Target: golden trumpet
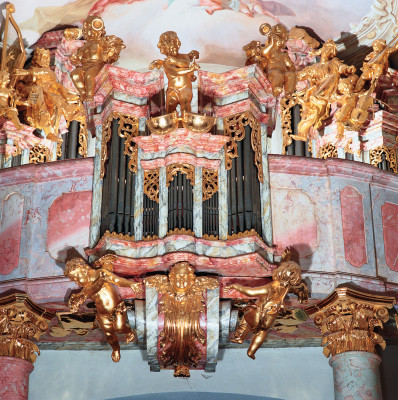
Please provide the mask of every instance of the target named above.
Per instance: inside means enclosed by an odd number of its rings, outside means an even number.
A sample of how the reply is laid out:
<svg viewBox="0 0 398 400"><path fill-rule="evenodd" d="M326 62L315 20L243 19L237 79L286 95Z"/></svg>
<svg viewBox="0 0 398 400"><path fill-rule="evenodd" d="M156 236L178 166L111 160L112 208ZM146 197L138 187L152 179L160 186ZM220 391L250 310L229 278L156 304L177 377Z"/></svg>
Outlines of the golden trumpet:
<svg viewBox="0 0 398 400"><path fill-rule="evenodd" d="M259 32L263 35L268 35L271 30L271 25L267 23L263 23L259 28Z"/></svg>

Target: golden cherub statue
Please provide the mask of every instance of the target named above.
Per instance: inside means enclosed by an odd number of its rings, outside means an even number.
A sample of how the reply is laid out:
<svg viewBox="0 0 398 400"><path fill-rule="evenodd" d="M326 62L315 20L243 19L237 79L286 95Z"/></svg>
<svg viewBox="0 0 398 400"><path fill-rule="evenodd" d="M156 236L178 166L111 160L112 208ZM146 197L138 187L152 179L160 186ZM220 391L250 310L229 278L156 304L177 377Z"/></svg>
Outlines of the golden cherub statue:
<svg viewBox="0 0 398 400"><path fill-rule="evenodd" d="M205 306L203 294L207 289L214 289L219 286L218 281L212 278L195 276L193 267L186 262L179 262L172 267L168 277L164 275L155 275L145 279L146 286L154 288L163 295L160 302L160 312L165 313L164 328L160 335L159 342L161 351L160 358L165 368L171 364L175 370L174 377L190 377L189 368L196 366L202 355L197 343L205 344L206 340L204 332L200 326L199 320L200 314L205 312Z"/></svg>
<svg viewBox="0 0 398 400"><path fill-rule="evenodd" d="M85 115L81 104L77 95L67 90L63 85L58 82L55 74L50 67L50 51L42 48L37 48L34 53L32 61L32 66L27 70L20 69L15 71L15 76L22 80L16 84L19 98L17 104L26 107L26 119L29 125L38 129L43 129L48 139L56 141L62 114L68 123L72 120L85 121Z"/></svg>
<svg viewBox="0 0 398 400"><path fill-rule="evenodd" d="M94 96L95 84L95 79L105 64L112 64L118 60L121 50L125 48L123 40L115 36L105 36L106 33L103 21L99 16L88 16L84 22L82 32L74 28L65 31L65 37L68 39L77 39L81 32L86 42L84 45L77 50L77 52L71 55L70 60L77 68L70 73L71 78L80 95L82 101L92 101Z"/></svg>
<svg viewBox="0 0 398 400"><path fill-rule="evenodd" d="M284 300L289 291L297 294L300 302L308 300L308 289L301 279L301 273L300 266L296 263L290 260L290 251L285 251L283 255L281 264L274 270L272 275L273 281L266 285L258 287L247 287L237 284L233 284L226 287L226 290L234 289L247 296L254 297L258 297L254 305L245 306L243 318L242 317L231 341L237 343L242 343L249 332L254 334L252 341L247 352L248 356L255 360L255 353L265 340L268 332L273 325L280 311L284 310Z"/></svg>
<svg viewBox="0 0 398 400"><path fill-rule="evenodd" d="M10 79L10 74L6 71L0 71L0 117L5 117L11 121L17 129L21 129L22 127L19 120L17 107L15 107L17 102L17 94L15 90L9 87Z"/></svg>
<svg viewBox="0 0 398 400"><path fill-rule="evenodd" d="M126 334L126 342L128 343L136 339L135 331L129 325L127 321L127 310L124 301L122 300L112 284L122 287L129 287L135 292L141 292L141 284L129 281L114 274L113 272L113 264L116 259L115 255L105 255L95 262L91 268L82 258L74 258L67 262L64 274L83 288L79 293L71 294L68 304L72 312L78 312L79 308L86 300L91 299L94 301L97 313L96 318L96 322L105 335L107 342L112 346L112 360L117 363L120 359L120 348L117 333Z"/></svg>
<svg viewBox="0 0 398 400"><path fill-rule="evenodd" d="M297 73L297 78L299 81L308 80L310 86L301 94L295 95L295 99L302 107L302 117L298 127L298 135L290 135L293 139L306 141L311 128L316 130L321 128L324 120L330 116L331 97L335 96L339 81L342 76L349 76L355 73L355 67L346 65L336 57L337 53L337 47L333 40L329 39L324 44L321 49L313 54L320 56L320 62L305 68Z"/></svg>
<svg viewBox="0 0 398 400"><path fill-rule="evenodd" d="M192 90L192 82L196 80L194 72L200 68L194 60L199 58L199 52L194 50L187 54L183 54L179 53L181 43L175 31L169 31L162 34L159 39L158 45L159 51L167 57L163 60L155 60L150 64L149 69L159 68L163 68L168 79L168 87L166 93L166 113L173 113L177 108L178 104L180 105L181 113L186 112L191 112Z"/></svg>
<svg viewBox="0 0 398 400"><path fill-rule="evenodd" d="M267 42L258 48L260 61L257 62L267 75L267 77L271 84L274 97L278 97L284 90L286 97L290 97L296 89L296 71L295 66L285 49L287 40L289 39L289 31L283 24L279 23L271 27L270 25L265 23L260 26L260 33L268 36ZM254 42L248 49L247 44L244 48L245 51L251 50L252 54Z"/></svg>

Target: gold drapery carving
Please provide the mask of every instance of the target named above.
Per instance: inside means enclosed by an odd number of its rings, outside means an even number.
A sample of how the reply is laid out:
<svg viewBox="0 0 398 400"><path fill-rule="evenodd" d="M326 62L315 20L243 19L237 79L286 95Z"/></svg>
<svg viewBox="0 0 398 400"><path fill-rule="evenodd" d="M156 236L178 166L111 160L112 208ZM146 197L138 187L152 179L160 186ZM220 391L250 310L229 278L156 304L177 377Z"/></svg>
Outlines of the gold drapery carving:
<svg viewBox="0 0 398 400"><path fill-rule="evenodd" d="M382 155L385 154L386 161L390 162L389 163L390 168L396 173L398 173L397 162L397 156L396 151L394 148L383 145L371 150L370 151L370 164L377 167L377 166L381 161L382 163Z"/></svg>
<svg viewBox="0 0 398 400"><path fill-rule="evenodd" d="M237 150L237 141L243 140L245 136L245 126L249 125L252 129L251 134L251 145L255 155L254 162L258 171L258 180L262 183L264 178L263 174L262 157L261 134L261 124L253 115L250 111L233 115L224 118L224 135L232 138L225 144L225 165L227 170L232 169L232 158L238 157Z"/></svg>
<svg viewBox="0 0 398 400"><path fill-rule="evenodd" d="M389 314L388 309L393 307L395 301L395 297L382 296L364 293L351 289L342 287L337 289L328 297L316 305L312 306L314 317L314 323L321 331L324 337L322 344L324 345L323 352L326 357L332 356L349 351L363 351L375 353L375 346L379 345L384 349L386 344L382 336L374 332L375 327L383 328L383 322L389 321Z"/></svg>
<svg viewBox="0 0 398 400"><path fill-rule="evenodd" d="M159 203L159 169L157 168L158 169L146 170L144 172L144 192L150 199Z"/></svg>
<svg viewBox="0 0 398 400"><path fill-rule="evenodd" d="M121 138L125 138L125 145L124 154L128 155L130 159L128 164L129 168L132 172L137 172L137 157L138 151L136 143L133 141L133 137L139 136L139 118L134 116L125 115L118 112L112 112L103 125L101 151L101 180L105 174L105 164L108 157L107 150L108 143L112 134L111 128L113 119L117 119L119 121L118 134Z"/></svg>
<svg viewBox="0 0 398 400"><path fill-rule="evenodd" d="M14 357L26 360L34 363L40 352L38 346L30 339L39 339L47 330L48 326L48 322L54 315L31 301L27 295L18 293L4 297L0 299L0 356Z"/></svg>
<svg viewBox="0 0 398 400"><path fill-rule="evenodd" d="M325 159L330 158L337 158L338 156L337 152L337 148L333 145L330 143L328 143L319 148L319 149L317 153L317 158Z"/></svg>
<svg viewBox="0 0 398 400"><path fill-rule="evenodd" d="M174 163L169 165L168 165L166 169L166 186L168 187L173 180L179 171L180 172L186 175L187 178L190 182L193 187L195 183L195 170L194 166L186 163Z"/></svg>
<svg viewBox="0 0 398 400"><path fill-rule="evenodd" d="M51 160L51 152L49 148L43 145L39 144L38 144L31 149L29 153L29 163L39 164L40 163L50 162Z"/></svg>
<svg viewBox="0 0 398 400"><path fill-rule="evenodd" d="M210 199L218 190L218 170L212 169L203 168L202 173L202 201L204 201Z"/></svg>

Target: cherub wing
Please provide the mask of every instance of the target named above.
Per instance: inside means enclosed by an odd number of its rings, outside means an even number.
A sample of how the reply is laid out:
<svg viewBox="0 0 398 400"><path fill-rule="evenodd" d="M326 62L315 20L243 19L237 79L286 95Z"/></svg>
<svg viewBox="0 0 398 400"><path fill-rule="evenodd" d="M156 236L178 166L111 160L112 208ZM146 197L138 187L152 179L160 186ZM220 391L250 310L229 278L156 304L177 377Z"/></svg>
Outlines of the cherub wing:
<svg viewBox="0 0 398 400"><path fill-rule="evenodd" d="M144 282L146 286L155 288L159 293L163 294L168 293L172 291L168 278L166 275L155 275L144 279Z"/></svg>
<svg viewBox="0 0 398 400"><path fill-rule="evenodd" d="M202 293L207 289L215 289L219 287L219 283L217 279L208 277L197 277L195 281L195 284L193 288L193 291L197 293Z"/></svg>

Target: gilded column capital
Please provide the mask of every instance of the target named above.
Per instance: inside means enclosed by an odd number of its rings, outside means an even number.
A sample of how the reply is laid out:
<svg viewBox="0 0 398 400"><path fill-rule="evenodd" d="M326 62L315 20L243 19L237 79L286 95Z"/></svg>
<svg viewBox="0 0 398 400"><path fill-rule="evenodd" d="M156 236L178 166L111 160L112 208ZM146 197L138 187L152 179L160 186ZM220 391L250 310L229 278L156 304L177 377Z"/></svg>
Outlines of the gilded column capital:
<svg viewBox="0 0 398 400"><path fill-rule="evenodd" d="M375 348L377 344L384 349L386 345L385 341L382 336L374 331L375 328L383 328L383 324L389 320L389 314L388 309L392 308L395 303L395 298L390 296L384 296L364 293L353 289L343 287L335 290L325 299L306 312L313 315L315 324L321 331L323 335L322 345L324 345L323 352L326 357L332 356L350 351L362 351L371 353L375 353Z"/></svg>
<svg viewBox="0 0 398 400"><path fill-rule="evenodd" d="M35 353L40 354L39 347L31 340L34 339L38 340L40 336L44 334L48 327L48 323L55 315L36 304L25 294L18 293L0 298L0 356L5 356L19 358L34 363L37 357Z"/></svg>

